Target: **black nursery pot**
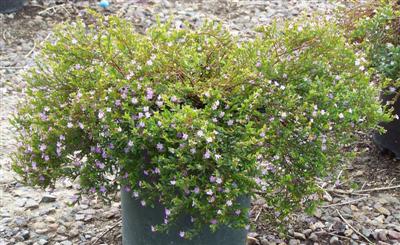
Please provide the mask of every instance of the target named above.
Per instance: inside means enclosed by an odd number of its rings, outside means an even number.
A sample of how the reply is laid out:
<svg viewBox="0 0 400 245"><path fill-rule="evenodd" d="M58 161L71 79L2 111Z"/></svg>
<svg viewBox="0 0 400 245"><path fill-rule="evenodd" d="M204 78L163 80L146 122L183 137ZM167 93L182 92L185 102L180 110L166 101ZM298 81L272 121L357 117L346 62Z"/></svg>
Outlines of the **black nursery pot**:
<svg viewBox="0 0 400 245"><path fill-rule="evenodd" d="M400 119L395 119L388 123L382 123L382 126L386 129L386 133L383 134L375 133L373 139L375 143L382 151L389 151L395 155L396 159L400 159ZM392 112L400 116L400 99L397 99L393 106L394 111ZM384 105L388 101L392 100L394 97L394 95L387 95L382 97Z"/></svg>
<svg viewBox="0 0 400 245"><path fill-rule="evenodd" d="M179 237L179 232L189 229L191 226L190 217L187 216L178 221L176 226L171 229L168 234L152 232L150 227L155 224L159 224L163 222L165 208L158 204L154 208L141 206L140 202L131 196L128 192L122 191L121 195L122 203L123 231L123 245L245 245L247 233L244 229L242 230L232 229L228 227L223 227L213 233L207 228L203 230L200 234L191 240L187 240ZM243 198L240 201L243 206L250 207L250 198Z"/></svg>
<svg viewBox="0 0 400 245"><path fill-rule="evenodd" d="M16 11L24 6L24 2L25 4L26 0L0 0L0 13L10 13Z"/></svg>

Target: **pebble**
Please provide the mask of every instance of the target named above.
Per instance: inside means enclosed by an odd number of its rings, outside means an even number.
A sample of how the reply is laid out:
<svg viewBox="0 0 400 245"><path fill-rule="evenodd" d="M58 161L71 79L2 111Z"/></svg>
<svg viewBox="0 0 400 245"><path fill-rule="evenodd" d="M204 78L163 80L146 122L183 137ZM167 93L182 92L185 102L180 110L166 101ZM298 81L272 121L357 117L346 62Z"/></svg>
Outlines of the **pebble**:
<svg viewBox="0 0 400 245"><path fill-rule="evenodd" d="M40 202L41 203L49 203L54 202L56 201L56 197L51 195L46 194L46 195L43 196Z"/></svg>
<svg viewBox="0 0 400 245"><path fill-rule="evenodd" d="M390 239L399 240L400 240L400 232L392 230L389 230L387 233L387 234Z"/></svg>
<svg viewBox="0 0 400 245"><path fill-rule="evenodd" d="M391 215L390 211L384 207L382 206L380 206L376 208L377 211L382 214L387 216Z"/></svg>
<svg viewBox="0 0 400 245"><path fill-rule="evenodd" d="M311 233L309 237L310 240L316 242L320 239L318 237L315 233Z"/></svg>
<svg viewBox="0 0 400 245"><path fill-rule="evenodd" d="M303 240L306 240L306 237L303 233L295 232L293 234L295 238Z"/></svg>
<svg viewBox="0 0 400 245"><path fill-rule="evenodd" d="M335 236L331 237L331 239L329 240L329 244L334 245L340 245L341 244L338 237L336 236Z"/></svg>

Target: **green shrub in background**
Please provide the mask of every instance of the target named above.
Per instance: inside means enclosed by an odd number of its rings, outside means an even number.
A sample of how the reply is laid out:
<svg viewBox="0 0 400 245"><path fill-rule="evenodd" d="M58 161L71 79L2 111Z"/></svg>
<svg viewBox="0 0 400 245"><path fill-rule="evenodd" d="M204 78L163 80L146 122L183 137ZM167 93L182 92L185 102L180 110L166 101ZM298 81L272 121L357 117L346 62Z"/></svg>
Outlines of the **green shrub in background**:
<svg viewBox="0 0 400 245"><path fill-rule="evenodd" d="M394 88L399 89L400 85L400 2L393 0L376 0L360 6L363 11L357 11L360 9L356 9L348 15L349 22L351 22L350 40L358 44L362 51L366 53L370 66L374 68L382 81L389 79L389 83L387 86Z"/></svg>
<svg viewBox="0 0 400 245"><path fill-rule="evenodd" d="M106 199L111 199L116 190L122 189L141 201L143 206L159 202L166 207L165 224L155 224L150 228L157 232L167 231L177 217L185 213L193 217L193 229L179 232L182 237L190 238L206 224L214 230L222 223L236 228L248 226L247 211L236 202L241 196L250 196L257 192L265 197L278 221L297 208L312 208L315 200L316 186L315 179L324 175L345 156L341 148L354 140L358 131L376 128L379 121L388 119L377 100L379 88L369 82L369 73L362 61L347 44L343 34L332 20L300 21L260 28L260 38L239 44L227 31L213 23L208 23L198 30L188 28L174 29L168 24L157 24L144 35L136 33L130 24L116 17L97 17L93 24L87 26L81 22L59 28L55 33L56 42L46 44L33 69L27 75L27 96L13 122L19 133L19 146L14 158L14 169L27 183L44 187L52 186L59 178L80 179L80 193L95 193Z"/></svg>

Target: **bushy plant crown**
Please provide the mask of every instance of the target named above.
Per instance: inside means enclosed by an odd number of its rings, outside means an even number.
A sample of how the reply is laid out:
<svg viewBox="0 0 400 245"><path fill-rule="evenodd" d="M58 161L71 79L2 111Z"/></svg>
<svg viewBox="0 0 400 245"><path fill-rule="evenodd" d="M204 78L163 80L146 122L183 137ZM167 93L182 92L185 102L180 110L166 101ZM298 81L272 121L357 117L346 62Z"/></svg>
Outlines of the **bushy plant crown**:
<svg viewBox="0 0 400 245"><path fill-rule="evenodd" d="M14 120L14 124L20 133L18 149L14 158L14 168L28 183L45 187L53 185L59 178L80 179L80 193L94 193L107 199L118 189L128 192L145 206L158 202L165 206L165 222L148 228L156 232L166 231L181 214L192 216L193 228L179 233L183 238L190 238L206 224L214 230L221 224L244 228L248 223L248 210L237 203L242 196L250 196L257 192L265 197L276 218L280 219L299 207L313 207L312 195L317 192L315 179L327 173L343 156L342 147L354 140L356 132L376 127L377 122L387 119L377 99L379 89L370 83L367 70L360 59L346 42L343 34L332 20L300 21L260 28L260 36L250 41L240 43L224 29L214 23L207 23L196 31L188 27L173 29L170 24L159 24L142 34L137 33L129 23L116 17L97 17L92 24L86 25L82 22L61 27L55 33L56 41L46 43L35 67L28 74L27 96Z"/></svg>

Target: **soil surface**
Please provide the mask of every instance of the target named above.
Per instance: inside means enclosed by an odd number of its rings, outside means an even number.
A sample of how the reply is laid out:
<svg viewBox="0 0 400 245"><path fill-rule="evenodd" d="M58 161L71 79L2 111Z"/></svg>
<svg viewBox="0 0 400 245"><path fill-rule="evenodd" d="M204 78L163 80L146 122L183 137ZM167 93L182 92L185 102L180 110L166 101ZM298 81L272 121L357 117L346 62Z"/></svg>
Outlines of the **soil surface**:
<svg viewBox="0 0 400 245"><path fill-rule="evenodd" d="M211 0L194 1L152 0L113 0L107 9L102 9L93 1L38 0L30 2L18 13L0 15L0 196L0 245L23 244L121 244L120 203L115 201L108 207L94 197L86 197L79 205L68 206L78 184L67 180L59 181L56 189L41 190L21 185L16 175L11 171L9 154L13 151L15 143L13 130L8 120L12 115L18 102L24 95L25 82L22 76L25 69L34 65L34 58L44 41L52 38L52 26L84 16L87 7L91 7L106 14L115 14L128 19L134 23L138 31L143 31L155 21L157 15L163 21L174 15L174 24L178 26L187 21L196 27L207 19L217 20L241 38L246 38L254 35L254 27L269 23L276 18L295 18L301 14L310 14L314 12L327 15L340 4L327 0L275 0L253 1ZM393 160L391 156L382 155L371 142L367 136L362 141L352 146L359 154L356 159L341 166L328 178L319 180L319 184L325 191L324 202L312 216L301 212L293 214L285 227L286 235L280 232L267 220L268 210L262 198L253 200L251 220L257 229L248 233L247 244L396 244L400 244L400 162Z"/></svg>

